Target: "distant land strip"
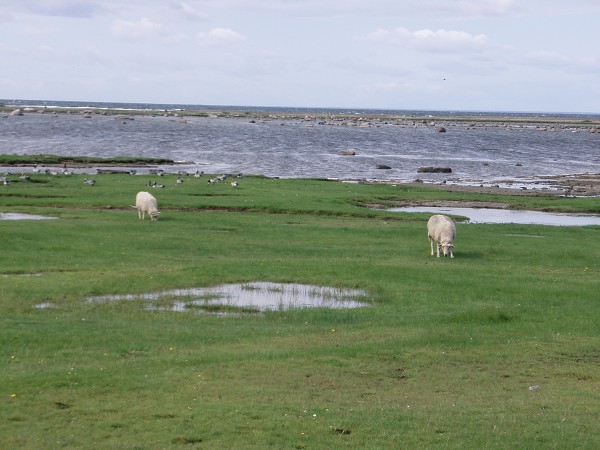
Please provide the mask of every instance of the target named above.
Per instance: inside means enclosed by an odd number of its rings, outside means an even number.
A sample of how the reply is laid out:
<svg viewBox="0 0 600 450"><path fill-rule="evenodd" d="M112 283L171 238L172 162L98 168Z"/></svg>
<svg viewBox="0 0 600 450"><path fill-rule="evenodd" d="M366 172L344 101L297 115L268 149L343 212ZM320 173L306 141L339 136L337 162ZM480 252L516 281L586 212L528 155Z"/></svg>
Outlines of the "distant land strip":
<svg viewBox="0 0 600 450"><path fill-rule="evenodd" d="M189 117L240 118L271 120L312 120L335 121L368 121L402 125L408 123L419 122L424 124L434 122L438 125L442 122L449 123L483 125L487 123L499 125L504 124L561 125L587 127L600 127L600 117L566 117L546 116L542 113L538 116L526 115L520 116L512 114L507 116L502 114L481 116L471 115L445 115L442 110L439 114L414 114L374 113L362 112L358 114L354 113L341 113L317 111L312 112L308 109L301 112L288 112L229 110L179 109L175 110L161 109L116 109L93 107L66 107L62 106L42 107L20 107L13 105L0 104L0 114L5 116L12 114L17 110L24 114L76 114L85 115L146 116Z"/></svg>

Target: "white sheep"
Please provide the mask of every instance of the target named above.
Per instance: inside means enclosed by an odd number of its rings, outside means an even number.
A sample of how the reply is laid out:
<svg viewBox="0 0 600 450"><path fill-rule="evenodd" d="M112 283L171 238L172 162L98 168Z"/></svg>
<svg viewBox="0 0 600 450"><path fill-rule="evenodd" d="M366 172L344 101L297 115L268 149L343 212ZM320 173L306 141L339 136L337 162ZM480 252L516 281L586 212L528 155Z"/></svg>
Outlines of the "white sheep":
<svg viewBox="0 0 600 450"><path fill-rule="evenodd" d="M433 215L429 220L427 225L428 231L428 236L431 247L431 255L434 256L434 242L437 242L437 257L440 257L440 248L443 248L444 257L448 257L448 253L452 259L453 257L453 243L456 236L456 228L454 222L447 216L437 214L439 215Z"/></svg>
<svg viewBox="0 0 600 450"><path fill-rule="evenodd" d="M159 213L157 205L157 200L153 195L148 192L141 191L136 194L136 203L135 208L137 209L139 218L143 221L147 212L152 220L157 220Z"/></svg>

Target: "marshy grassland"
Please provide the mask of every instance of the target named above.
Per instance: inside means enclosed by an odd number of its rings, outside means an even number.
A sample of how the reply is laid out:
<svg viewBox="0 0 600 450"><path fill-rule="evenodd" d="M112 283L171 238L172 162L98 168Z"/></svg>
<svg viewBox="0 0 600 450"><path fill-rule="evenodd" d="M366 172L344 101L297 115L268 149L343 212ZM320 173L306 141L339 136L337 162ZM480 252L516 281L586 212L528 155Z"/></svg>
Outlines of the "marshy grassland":
<svg viewBox="0 0 600 450"><path fill-rule="evenodd" d="M146 449L181 448L449 448L600 449L600 301L600 227L458 224L454 259L431 257L425 227L430 214L392 213L363 205L439 200L504 202L512 207L574 212L600 212L599 199L450 192L425 186L357 184L305 179L284 180L250 176L239 180L239 187L188 177L178 186L175 173L159 179L167 187L153 190L162 212L158 221L140 220L132 206L151 176L98 174L92 187L82 181L90 175L53 176L41 173L0 188L0 212L51 216L54 220L0 220L0 448ZM143 300L88 302L94 296L154 293L159 291L257 281L305 284L364 290L370 307L354 309L304 309L235 314L225 306L220 314L148 310Z"/></svg>

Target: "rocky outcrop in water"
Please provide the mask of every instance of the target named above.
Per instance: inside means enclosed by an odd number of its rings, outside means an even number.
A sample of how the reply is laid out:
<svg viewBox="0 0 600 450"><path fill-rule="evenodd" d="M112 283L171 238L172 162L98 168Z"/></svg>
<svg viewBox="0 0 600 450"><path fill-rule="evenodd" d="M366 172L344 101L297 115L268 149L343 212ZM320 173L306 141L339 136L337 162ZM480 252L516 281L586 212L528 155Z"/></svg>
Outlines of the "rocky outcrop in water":
<svg viewBox="0 0 600 450"><path fill-rule="evenodd" d="M417 170L418 173L452 173L452 169L448 167L439 167L426 166L422 167L419 167Z"/></svg>

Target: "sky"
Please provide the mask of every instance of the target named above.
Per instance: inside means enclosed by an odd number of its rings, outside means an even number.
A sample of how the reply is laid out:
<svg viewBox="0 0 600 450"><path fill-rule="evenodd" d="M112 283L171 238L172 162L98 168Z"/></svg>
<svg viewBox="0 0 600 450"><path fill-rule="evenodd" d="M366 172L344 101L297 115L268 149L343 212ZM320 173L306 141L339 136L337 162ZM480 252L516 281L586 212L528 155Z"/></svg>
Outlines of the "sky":
<svg viewBox="0 0 600 450"><path fill-rule="evenodd" d="M477 111L569 112L600 113L600 0L120 0L0 0L0 99L20 99L292 107Z"/></svg>

